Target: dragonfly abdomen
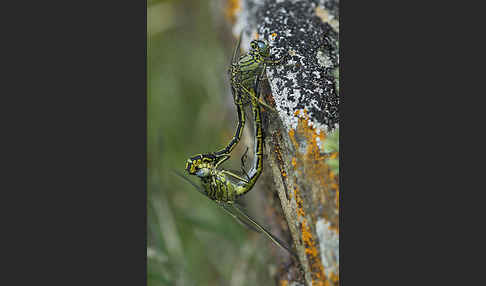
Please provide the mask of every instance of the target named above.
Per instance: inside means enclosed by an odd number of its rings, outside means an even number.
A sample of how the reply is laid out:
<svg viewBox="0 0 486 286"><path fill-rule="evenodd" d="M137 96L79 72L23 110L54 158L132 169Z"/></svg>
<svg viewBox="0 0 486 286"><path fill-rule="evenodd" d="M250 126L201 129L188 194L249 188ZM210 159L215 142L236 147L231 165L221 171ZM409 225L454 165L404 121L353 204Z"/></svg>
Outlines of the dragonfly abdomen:
<svg viewBox="0 0 486 286"><path fill-rule="evenodd" d="M215 170L215 174L206 180L208 181L203 181L203 186L208 197L218 202L234 202L236 198L236 190L237 186L229 180L227 179L225 174L219 170Z"/></svg>

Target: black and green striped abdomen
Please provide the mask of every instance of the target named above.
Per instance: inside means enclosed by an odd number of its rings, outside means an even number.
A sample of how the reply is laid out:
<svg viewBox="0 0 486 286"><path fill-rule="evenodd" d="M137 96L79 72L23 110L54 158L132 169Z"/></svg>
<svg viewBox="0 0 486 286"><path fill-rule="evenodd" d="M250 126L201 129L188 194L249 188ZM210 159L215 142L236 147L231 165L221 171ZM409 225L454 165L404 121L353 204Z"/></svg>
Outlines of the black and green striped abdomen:
<svg viewBox="0 0 486 286"><path fill-rule="evenodd" d="M236 197L243 195L251 190L261 174L263 170L263 133L261 113L259 105L254 96L251 96L251 104L254 121L255 140L254 145L254 157L252 169L249 172L247 181L242 181L235 183L229 179L224 172L216 169L211 170L211 172L209 176L202 178L202 184L207 196L212 199L219 202L230 202L235 201ZM251 88L250 92L254 95L255 91Z"/></svg>
<svg viewBox="0 0 486 286"><path fill-rule="evenodd" d="M223 148L215 153L216 156L229 155L236 146L240 140L244 129L245 123L245 113L243 109L243 105L241 104L236 104L236 101L235 103L237 111L238 121L236 129L232 139L231 140L228 145Z"/></svg>
<svg viewBox="0 0 486 286"><path fill-rule="evenodd" d="M254 159L252 168L248 174L249 178L248 182L240 182L236 190L236 195L239 196L244 194L251 190L254 185L258 179L263 170L263 133L261 113L260 107L257 101L255 96L251 96L251 103L254 119L255 140L254 145ZM252 88L251 92L254 94L255 91Z"/></svg>
<svg viewBox="0 0 486 286"><path fill-rule="evenodd" d="M220 202L231 202L235 201L236 197L236 192L235 188L238 187L228 179L225 174L218 170L214 170L213 175L209 177L202 180L202 184L207 196L213 200Z"/></svg>

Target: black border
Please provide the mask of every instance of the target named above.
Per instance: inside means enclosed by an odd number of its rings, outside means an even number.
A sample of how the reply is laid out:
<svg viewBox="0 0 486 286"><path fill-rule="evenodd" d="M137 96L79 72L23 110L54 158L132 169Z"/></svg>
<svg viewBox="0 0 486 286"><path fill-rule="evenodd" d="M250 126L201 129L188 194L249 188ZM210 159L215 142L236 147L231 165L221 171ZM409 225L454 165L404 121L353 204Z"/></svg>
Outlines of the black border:
<svg viewBox="0 0 486 286"><path fill-rule="evenodd" d="M12 16L10 30L3 37L4 46L10 49L7 60L2 64L8 74L4 80L2 96L10 102L3 104L9 128L3 130L2 141L8 144L5 148L9 156L2 159L9 167L2 181L9 186L2 187L3 202L7 202L4 216L10 223L2 229L4 244L9 250L1 253L9 265L5 272L15 282L28 280L32 282L65 285L146 285L146 37L147 9L145 1L111 2L83 1L74 3L27 3L3 10Z"/></svg>
<svg viewBox="0 0 486 286"><path fill-rule="evenodd" d="M457 158L463 156L447 155L456 150L469 150L471 146L464 146L458 140L470 145L467 127L475 120L468 120L473 111L465 98L473 72L461 65L476 62L476 58L472 59L473 48L468 45L470 39L474 39L482 32L478 31L470 38L465 36L472 30L483 28L475 22L482 8L474 9L467 4L444 6L432 1L340 1L340 116L341 120L340 135L340 283L346 279L347 285L374 284L392 285L463 284L474 271L463 263L469 259L452 257L458 253L473 253L478 250L450 250L471 244L459 239L471 239L460 230L472 217L459 217L469 209L473 209L468 194L464 200L461 195L473 189L467 187L470 173L459 174L466 163L457 163ZM449 62L450 55L462 55L458 61ZM467 268L465 272L459 272L459 268ZM455 265L452 261L462 261Z"/></svg>

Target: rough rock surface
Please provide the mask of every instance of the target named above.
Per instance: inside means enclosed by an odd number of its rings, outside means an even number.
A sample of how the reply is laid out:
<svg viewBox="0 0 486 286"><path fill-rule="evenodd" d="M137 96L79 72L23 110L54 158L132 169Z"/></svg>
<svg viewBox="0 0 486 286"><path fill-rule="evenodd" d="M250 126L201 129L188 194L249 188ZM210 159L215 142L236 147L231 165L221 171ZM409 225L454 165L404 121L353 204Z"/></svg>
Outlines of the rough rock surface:
<svg viewBox="0 0 486 286"><path fill-rule="evenodd" d="M236 35L244 28L246 33L242 43L242 47L247 47L249 42L255 35L268 41L272 47L271 54L276 58L285 57L284 64L267 68L267 74L272 91L273 98L280 117L288 130L297 126L297 120L296 111L306 110L310 119L309 123L320 130L329 131L336 129L339 123L339 98L338 94L339 82L339 40L338 3L334 1L306 1L302 0L288 1L280 1L276 0L266 1L248 0L242 2L242 7L233 30Z"/></svg>
<svg viewBox="0 0 486 286"><path fill-rule="evenodd" d="M266 68L270 91L264 94L264 98L278 111L278 116L265 111L264 121L265 131L265 169L263 178L278 196L299 260L292 263L278 274L280 285L339 285L339 145L338 141L339 133L339 2L335 0L241 0L235 13L233 31L236 37L245 28L241 47L248 47L250 41L256 37L267 40L270 44L272 56L277 59L284 58L282 64Z"/></svg>

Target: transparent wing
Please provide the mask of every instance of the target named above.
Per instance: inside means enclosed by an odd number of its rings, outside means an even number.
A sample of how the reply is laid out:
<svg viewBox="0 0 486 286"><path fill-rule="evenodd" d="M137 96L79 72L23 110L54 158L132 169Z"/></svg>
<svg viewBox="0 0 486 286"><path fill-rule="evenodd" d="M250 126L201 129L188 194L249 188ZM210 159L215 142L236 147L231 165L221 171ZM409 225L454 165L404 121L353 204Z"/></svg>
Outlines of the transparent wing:
<svg viewBox="0 0 486 286"><path fill-rule="evenodd" d="M172 170L174 173L192 185L196 190L209 199L224 210L238 222L248 228L254 231L259 233L263 233L266 237L276 245L287 251L292 255L297 258L297 255L282 241L273 235L253 219L248 215L245 212L237 203L232 203L218 202L214 201L207 197L203 189L195 183L180 173L174 170Z"/></svg>
<svg viewBox="0 0 486 286"><path fill-rule="evenodd" d="M222 207L236 219L248 227L260 233L262 233L271 241L276 245L283 249L287 251L292 255L297 258L297 255L286 245L287 244L272 234L257 222L250 216L236 203L221 203Z"/></svg>
<svg viewBox="0 0 486 286"><path fill-rule="evenodd" d="M180 177L184 180L191 184L196 190L205 196L207 195L205 193L201 186L199 186L195 183L183 175L179 172L174 170L172 170L173 173Z"/></svg>
<svg viewBox="0 0 486 286"><path fill-rule="evenodd" d="M238 56L240 48L241 41L243 33L243 29L240 33L239 39L238 40L233 51L232 59L231 61L233 64L236 60Z"/></svg>
<svg viewBox="0 0 486 286"><path fill-rule="evenodd" d="M254 227L252 223L244 220L244 218L240 219L234 211L231 211L231 207L226 205L230 205L228 204L219 203L209 198L204 191L201 186L199 186L195 183L180 173L174 170L172 170L175 174L183 179L189 183L200 193L224 210L238 222L249 229L259 233L261 232L259 229Z"/></svg>

